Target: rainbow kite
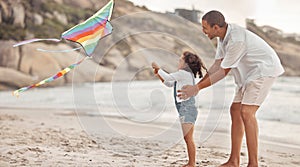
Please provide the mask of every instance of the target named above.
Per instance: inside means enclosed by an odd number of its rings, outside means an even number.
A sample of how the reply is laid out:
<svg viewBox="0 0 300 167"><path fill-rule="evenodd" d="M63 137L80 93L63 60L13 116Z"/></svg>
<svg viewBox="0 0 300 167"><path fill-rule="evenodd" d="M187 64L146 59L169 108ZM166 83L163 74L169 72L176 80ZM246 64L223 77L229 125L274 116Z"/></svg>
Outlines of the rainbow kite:
<svg viewBox="0 0 300 167"><path fill-rule="evenodd" d="M43 41L48 41L59 42L63 39L78 43L81 45L88 57L85 57L76 63L73 64L59 72L55 75L37 83L30 86L24 87L17 90L13 92L13 95L19 96L19 93L23 92L29 89L51 82L59 77L63 76L90 56L94 51L100 39L110 34L113 28L109 21L110 21L114 4L113 0L112 0L96 13L85 21L62 33L61 39L50 38L48 39L39 39L37 38L23 41L12 46L15 47L34 42ZM41 51L54 52L67 52L77 50L81 48L82 47L76 48L69 50L51 51L40 49L37 49Z"/></svg>

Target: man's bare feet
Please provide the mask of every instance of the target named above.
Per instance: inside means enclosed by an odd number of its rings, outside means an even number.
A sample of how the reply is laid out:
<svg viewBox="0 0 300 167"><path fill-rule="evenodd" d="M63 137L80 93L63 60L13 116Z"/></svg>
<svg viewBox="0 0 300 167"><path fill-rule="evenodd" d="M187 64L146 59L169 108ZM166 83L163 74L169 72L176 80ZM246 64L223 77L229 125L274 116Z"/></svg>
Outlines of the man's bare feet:
<svg viewBox="0 0 300 167"><path fill-rule="evenodd" d="M247 167L258 167L258 164L256 163L254 164L248 164Z"/></svg>
<svg viewBox="0 0 300 167"><path fill-rule="evenodd" d="M229 161L219 166L220 167L239 167L239 163L236 163L234 162Z"/></svg>
<svg viewBox="0 0 300 167"><path fill-rule="evenodd" d="M187 165L181 166L184 167L195 167L195 165L185 164Z"/></svg>

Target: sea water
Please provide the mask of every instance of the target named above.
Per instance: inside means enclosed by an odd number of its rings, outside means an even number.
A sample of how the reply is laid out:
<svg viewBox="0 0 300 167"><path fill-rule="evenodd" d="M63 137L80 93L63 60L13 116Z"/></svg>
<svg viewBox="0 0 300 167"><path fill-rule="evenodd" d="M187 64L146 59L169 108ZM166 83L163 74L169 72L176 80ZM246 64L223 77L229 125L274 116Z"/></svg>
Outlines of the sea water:
<svg viewBox="0 0 300 167"><path fill-rule="evenodd" d="M134 81L112 82L105 82L78 84L60 87L42 88L37 88L21 93L19 98L13 97L10 91L0 91L0 107L5 108L29 108L62 109L75 109L80 112L88 113L91 116L104 115L127 117L137 121L146 122L161 118L161 121L166 121L177 117L175 110L173 95L173 89L165 86L160 82L156 80L154 81ZM261 107L257 114L258 119L265 120L276 121L295 124L300 124L300 77L279 77L273 86L267 98ZM228 77L220 82L216 86L200 91L196 97L196 104L200 113L207 114L212 110L219 110L219 112L228 112L234 93L235 86L232 77Z"/></svg>

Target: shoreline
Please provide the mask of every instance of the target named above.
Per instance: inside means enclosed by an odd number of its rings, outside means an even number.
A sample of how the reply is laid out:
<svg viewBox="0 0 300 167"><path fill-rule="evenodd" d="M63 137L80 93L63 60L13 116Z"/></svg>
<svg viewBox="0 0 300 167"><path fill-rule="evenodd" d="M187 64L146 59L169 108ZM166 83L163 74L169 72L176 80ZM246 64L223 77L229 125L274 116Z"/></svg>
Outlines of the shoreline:
<svg viewBox="0 0 300 167"><path fill-rule="evenodd" d="M271 134L275 132L277 133L280 131L284 132L289 131L293 131L290 133L300 134L300 124L282 122L280 121L266 120L262 120L258 119L258 123L260 128L260 140L264 140L264 141L289 147L295 147L300 150L300 141L295 135L283 136L275 136L277 137L265 135L268 133ZM99 112L90 112L90 109L79 109L81 110L76 112L74 108L36 108L26 107L28 108L20 107L6 107L0 106L0 115L1 111L12 110L21 110L39 112L37 111L46 110L54 113L51 113L58 116L63 116L68 117L66 116L85 117L100 117L114 120L114 121L122 123L126 118L117 114L110 114L106 113L102 114L96 114ZM230 118L223 118L227 115L223 113L224 115L222 116L220 121L216 128L214 133L222 133L229 134L229 128L225 128L221 126L230 126ZM164 120L157 122L156 126L166 127L171 123ZM195 129L199 132L201 129L202 124L198 123ZM201 116L197 118L197 122L202 121ZM265 124L267 126L265 131L264 128ZM274 127L274 129L270 129L270 127ZM289 140L287 143L287 137ZM288 129L285 127L289 127ZM105 109L108 110L110 109Z"/></svg>

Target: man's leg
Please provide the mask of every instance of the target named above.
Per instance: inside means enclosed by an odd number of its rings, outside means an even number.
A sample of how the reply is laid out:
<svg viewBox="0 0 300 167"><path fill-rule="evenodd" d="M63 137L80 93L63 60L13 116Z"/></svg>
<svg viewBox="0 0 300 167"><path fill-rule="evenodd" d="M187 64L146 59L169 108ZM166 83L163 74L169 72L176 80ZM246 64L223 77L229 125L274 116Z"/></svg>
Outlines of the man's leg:
<svg viewBox="0 0 300 167"><path fill-rule="evenodd" d="M241 145L244 133L244 127L242 118L241 113L241 103L232 103L230 110L231 118L232 122L231 129L231 154L229 159L228 162L225 163L220 166L221 167L239 167L240 159L240 153Z"/></svg>
<svg viewBox="0 0 300 167"><path fill-rule="evenodd" d="M257 122L256 117L255 115L259 107L260 106L252 105L246 105L242 104L242 118L244 123L245 129L246 139L248 151L248 155L249 159L248 167L258 167L258 126Z"/></svg>

